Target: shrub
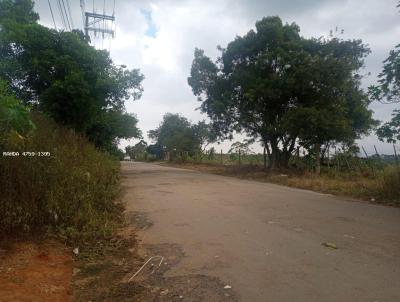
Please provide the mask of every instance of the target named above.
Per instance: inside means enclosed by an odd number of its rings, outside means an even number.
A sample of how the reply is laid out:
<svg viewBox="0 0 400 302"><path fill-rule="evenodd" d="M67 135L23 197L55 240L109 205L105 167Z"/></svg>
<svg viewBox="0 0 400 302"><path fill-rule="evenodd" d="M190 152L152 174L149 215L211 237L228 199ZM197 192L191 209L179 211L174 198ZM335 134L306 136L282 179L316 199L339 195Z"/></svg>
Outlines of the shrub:
<svg viewBox="0 0 400 302"><path fill-rule="evenodd" d="M108 155L99 151L83 137L70 130L57 125L46 117L34 115L32 119L37 128L24 138L12 132L3 135L1 151L13 151L21 153L18 157L7 157L0 155L0 216L0 237L19 234L49 231L54 233L68 241L80 241L95 237L104 237L110 234L118 216L118 207L112 202L118 191L119 175L119 163ZM50 152L50 156L37 156L22 156L24 152Z"/></svg>

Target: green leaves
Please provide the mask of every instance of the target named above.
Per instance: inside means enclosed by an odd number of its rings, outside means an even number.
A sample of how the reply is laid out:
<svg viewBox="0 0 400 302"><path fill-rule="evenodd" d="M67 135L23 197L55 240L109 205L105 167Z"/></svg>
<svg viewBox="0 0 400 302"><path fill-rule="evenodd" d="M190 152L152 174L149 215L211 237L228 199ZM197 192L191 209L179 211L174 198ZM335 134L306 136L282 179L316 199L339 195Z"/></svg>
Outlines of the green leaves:
<svg viewBox="0 0 400 302"><path fill-rule="evenodd" d="M394 110L392 114L392 119L388 122L384 123L382 126L377 129L376 133L378 137L381 141L385 141L389 143L395 143L400 140L400 110Z"/></svg>
<svg viewBox="0 0 400 302"><path fill-rule="evenodd" d="M39 16L33 10L34 3L30 0L0 0L0 23L6 20L9 22L22 23L33 23L39 20Z"/></svg>
<svg viewBox="0 0 400 302"><path fill-rule="evenodd" d="M197 124L192 124L184 117L178 114L168 113L164 115L163 120L158 128L153 130L149 131L149 137L155 141L158 146L163 150L171 152L193 152L198 151L202 148L215 141L217 137L211 126L202 121Z"/></svg>
<svg viewBox="0 0 400 302"><path fill-rule="evenodd" d="M36 127L30 119L28 109L17 100L8 90L6 85L4 81L0 81L0 129L1 135L7 134L11 131L15 131L20 135L24 135Z"/></svg>
<svg viewBox="0 0 400 302"><path fill-rule="evenodd" d="M221 55L214 64L201 50L196 49L188 83L201 102L201 110L211 118L214 129L218 130L219 134L227 136L234 131L244 131L255 139L261 139L266 147L271 149L271 159L280 157L275 153L284 153L282 157L286 163L296 143L301 142L305 145L322 144L331 140L342 141L350 141L369 130L373 122L366 95L359 87L360 76L356 72L364 65L364 58L371 52L360 40L322 39L310 39L302 38L299 33L300 29L296 24L283 24L279 17L268 17L256 22L256 31L251 30L245 35L234 39L225 49L221 48Z"/></svg>
<svg viewBox="0 0 400 302"><path fill-rule="evenodd" d="M390 51L389 56L384 62L383 71L379 75L378 85L373 86L369 87L369 92L372 99L385 103L393 103L400 102L400 44L395 47L395 49Z"/></svg>
<svg viewBox="0 0 400 302"><path fill-rule="evenodd" d="M395 49L390 51L389 56L384 62L383 70L379 76L378 84L369 87L369 92L371 99L383 103L396 103L400 102L400 44L395 47ZM385 123L375 131L380 141L385 141L389 143L396 143L396 141L400 140L400 110L393 110L391 121Z"/></svg>
<svg viewBox="0 0 400 302"><path fill-rule="evenodd" d="M83 37L83 33L76 30L69 32L58 32L38 24L37 14L33 10L33 3L29 0L2 0L0 4L0 25L2 29L0 33L0 76L6 80L18 98L27 104L36 103L39 110L51 117L57 122L88 136L98 147L107 148L116 143L118 138L139 135L136 118L125 114L125 100L135 100L140 98L143 90L141 83L144 77L138 69L129 70L113 64L108 52L96 49L88 44ZM108 126L102 122L107 119L112 119ZM110 125L117 127L111 131ZM127 126L123 131L122 125Z"/></svg>

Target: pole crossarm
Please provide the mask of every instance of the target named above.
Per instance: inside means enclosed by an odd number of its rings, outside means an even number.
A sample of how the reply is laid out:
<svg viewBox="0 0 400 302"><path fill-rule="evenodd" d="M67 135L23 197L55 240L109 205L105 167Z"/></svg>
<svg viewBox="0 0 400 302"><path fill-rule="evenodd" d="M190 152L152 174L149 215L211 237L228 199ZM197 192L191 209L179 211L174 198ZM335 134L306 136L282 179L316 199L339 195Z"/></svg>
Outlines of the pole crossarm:
<svg viewBox="0 0 400 302"><path fill-rule="evenodd" d="M112 16L108 15L93 13L89 12L85 12L85 16L91 18L105 20L115 21L115 17L113 14Z"/></svg>
<svg viewBox="0 0 400 302"><path fill-rule="evenodd" d="M103 22L103 26L105 21L109 21L114 22L115 20L115 16L113 15L98 14L98 13L85 12L85 24L84 28L85 32L85 36L88 38L89 36L89 32L93 32L95 34L99 33L103 34L103 39L105 34L106 35L110 35L114 38L115 32L113 29L109 29L104 27L92 27L97 23Z"/></svg>

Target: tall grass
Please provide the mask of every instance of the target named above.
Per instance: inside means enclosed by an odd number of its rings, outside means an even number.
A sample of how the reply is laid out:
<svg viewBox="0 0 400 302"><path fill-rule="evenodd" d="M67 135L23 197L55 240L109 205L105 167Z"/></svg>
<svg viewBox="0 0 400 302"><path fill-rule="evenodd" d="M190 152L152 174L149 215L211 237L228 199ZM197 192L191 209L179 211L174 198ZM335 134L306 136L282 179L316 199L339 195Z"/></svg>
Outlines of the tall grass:
<svg viewBox="0 0 400 302"><path fill-rule="evenodd" d="M118 209L113 200L118 192L119 176L119 162L99 151L83 137L76 134L72 131L59 126L52 121L42 116L34 116L33 119L37 129L24 138L12 133L3 138L0 147L0 237L48 231L61 237L68 241L79 241L110 235L118 217ZM23 156L21 152L50 152L50 156ZM8 157L2 156L3 151L13 151L21 153L18 157Z"/></svg>
<svg viewBox="0 0 400 302"><path fill-rule="evenodd" d="M396 166L388 166L383 172L381 178L381 182L380 191L382 198L388 198L386 199L397 201L399 205L400 203L400 167Z"/></svg>

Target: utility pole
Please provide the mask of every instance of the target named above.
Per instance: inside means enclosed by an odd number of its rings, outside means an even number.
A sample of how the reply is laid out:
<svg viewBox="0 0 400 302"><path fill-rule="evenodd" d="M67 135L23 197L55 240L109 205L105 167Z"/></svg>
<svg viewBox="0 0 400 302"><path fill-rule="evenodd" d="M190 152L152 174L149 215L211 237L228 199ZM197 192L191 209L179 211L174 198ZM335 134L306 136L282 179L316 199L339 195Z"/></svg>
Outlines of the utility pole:
<svg viewBox="0 0 400 302"><path fill-rule="evenodd" d="M84 25L85 38L89 40L91 31L95 37L97 34L101 34L103 39L110 36L114 39L115 33L114 27L115 17L115 0L114 1L114 10L111 16L105 13L105 7L103 9L103 14L95 12L95 9L93 5L93 12L86 11L85 4L85 0L80 0L80 4L82 12L82 16ZM103 4L105 5L105 0Z"/></svg>
<svg viewBox="0 0 400 302"><path fill-rule="evenodd" d="M115 21L115 17L113 14L112 16L103 14L99 14L95 13L85 12L85 35L87 39L89 36L89 32L93 32L96 36L97 33L101 33L103 38L103 40L105 36L110 35L114 38L115 32L113 29L105 28L104 26L102 27L96 27L96 24L101 23L105 24L105 21L109 21L113 22Z"/></svg>

